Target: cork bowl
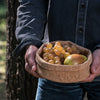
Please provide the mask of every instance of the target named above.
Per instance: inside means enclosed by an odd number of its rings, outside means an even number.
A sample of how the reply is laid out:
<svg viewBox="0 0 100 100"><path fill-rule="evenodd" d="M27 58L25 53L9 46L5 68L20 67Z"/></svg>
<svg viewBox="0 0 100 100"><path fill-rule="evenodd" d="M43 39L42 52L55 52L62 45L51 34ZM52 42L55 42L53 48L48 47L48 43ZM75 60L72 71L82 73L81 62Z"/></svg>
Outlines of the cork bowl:
<svg viewBox="0 0 100 100"><path fill-rule="evenodd" d="M61 41L60 40L61 44L66 44L75 45L80 51L80 53L86 56L87 56L87 60L83 63L78 65L63 65L51 64L43 60L41 56L42 54L42 50L45 45L46 47L46 43L43 44L38 50L36 54L37 70L36 70L43 78L53 81L63 83L72 83L79 82L85 79L89 76L90 72L90 66L92 62L92 55L91 51L74 43L70 41ZM56 41L52 42L50 42L54 44Z"/></svg>

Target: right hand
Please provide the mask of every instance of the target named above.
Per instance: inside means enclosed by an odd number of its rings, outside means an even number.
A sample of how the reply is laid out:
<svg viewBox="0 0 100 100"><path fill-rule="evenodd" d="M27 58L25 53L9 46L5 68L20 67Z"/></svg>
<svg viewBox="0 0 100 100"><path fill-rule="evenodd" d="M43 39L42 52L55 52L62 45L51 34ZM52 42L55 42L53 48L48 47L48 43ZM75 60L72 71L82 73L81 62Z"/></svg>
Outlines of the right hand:
<svg viewBox="0 0 100 100"><path fill-rule="evenodd" d="M29 45L31 46L28 46L25 54L25 67L26 71L33 75L34 76L38 78L41 77L36 71L36 60L35 62L36 53L38 49L36 46L33 45Z"/></svg>

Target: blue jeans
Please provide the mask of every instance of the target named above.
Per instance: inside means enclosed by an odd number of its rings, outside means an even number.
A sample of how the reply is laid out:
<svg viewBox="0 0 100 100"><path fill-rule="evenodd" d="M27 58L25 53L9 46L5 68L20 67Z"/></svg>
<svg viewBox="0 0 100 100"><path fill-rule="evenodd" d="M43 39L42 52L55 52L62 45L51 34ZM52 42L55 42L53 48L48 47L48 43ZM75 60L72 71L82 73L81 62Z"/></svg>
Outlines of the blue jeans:
<svg viewBox="0 0 100 100"><path fill-rule="evenodd" d="M87 92L87 94L88 100L100 100L100 82L98 81L99 82L84 83L60 83L54 82L44 79L39 79L37 92L36 99L37 100L83 100L85 92Z"/></svg>

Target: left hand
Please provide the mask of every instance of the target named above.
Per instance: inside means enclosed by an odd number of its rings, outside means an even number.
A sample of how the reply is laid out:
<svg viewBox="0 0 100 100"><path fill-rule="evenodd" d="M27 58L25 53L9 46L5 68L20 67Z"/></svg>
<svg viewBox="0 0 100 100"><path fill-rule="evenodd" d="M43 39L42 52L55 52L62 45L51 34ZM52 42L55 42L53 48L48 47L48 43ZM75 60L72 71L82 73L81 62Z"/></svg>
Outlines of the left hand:
<svg viewBox="0 0 100 100"><path fill-rule="evenodd" d="M92 82L93 81L95 77L100 75L100 49L96 49L93 53L93 60L90 71L91 73L88 78L81 82Z"/></svg>

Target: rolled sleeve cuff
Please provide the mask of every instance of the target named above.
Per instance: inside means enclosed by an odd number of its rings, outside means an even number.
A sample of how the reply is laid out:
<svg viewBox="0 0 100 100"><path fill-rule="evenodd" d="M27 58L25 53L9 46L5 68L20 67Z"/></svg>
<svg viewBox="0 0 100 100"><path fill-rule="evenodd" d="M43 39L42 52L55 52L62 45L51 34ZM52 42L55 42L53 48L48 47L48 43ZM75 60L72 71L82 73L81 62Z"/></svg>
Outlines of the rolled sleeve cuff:
<svg viewBox="0 0 100 100"><path fill-rule="evenodd" d="M13 54L13 56L18 56L22 54L23 54L26 49L25 47L28 45L34 45L38 47L39 47L44 43L38 39L27 38L29 39L25 39L14 49Z"/></svg>

